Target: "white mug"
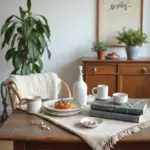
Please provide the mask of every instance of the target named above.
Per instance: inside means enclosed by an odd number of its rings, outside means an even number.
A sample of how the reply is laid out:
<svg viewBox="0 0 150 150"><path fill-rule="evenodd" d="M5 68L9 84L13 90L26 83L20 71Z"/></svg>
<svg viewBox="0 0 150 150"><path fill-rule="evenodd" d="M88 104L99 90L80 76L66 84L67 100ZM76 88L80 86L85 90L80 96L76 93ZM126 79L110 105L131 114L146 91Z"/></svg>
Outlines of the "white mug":
<svg viewBox="0 0 150 150"><path fill-rule="evenodd" d="M20 107L21 109L21 105L23 104L24 101L27 105L27 112L31 114L35 114L40 113L42 105L41 97L37 96L30 96L30 97L22 99L21 104L20 102Z"/></svg>
<svg viewBox="0 0 150 150"><path fill-rule="evenodd" d="M97 97L103 99L108 98L108 85L98 85L98 86L93 88L92 90L92 94ZM95 89L97 91L95 94Z"/></svg>

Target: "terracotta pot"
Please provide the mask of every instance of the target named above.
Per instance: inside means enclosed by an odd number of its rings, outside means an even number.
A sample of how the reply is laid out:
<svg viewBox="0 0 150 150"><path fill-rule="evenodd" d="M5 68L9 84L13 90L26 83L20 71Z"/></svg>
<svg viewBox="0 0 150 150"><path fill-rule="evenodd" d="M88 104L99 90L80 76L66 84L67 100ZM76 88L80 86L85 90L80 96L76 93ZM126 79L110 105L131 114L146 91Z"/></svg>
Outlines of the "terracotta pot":
<svg viewBox="0 0 150 150"><path fill-rule="evenodd" d="M105 58L106 51L97 51L97 55L99 60L104 60Z"/></svg>

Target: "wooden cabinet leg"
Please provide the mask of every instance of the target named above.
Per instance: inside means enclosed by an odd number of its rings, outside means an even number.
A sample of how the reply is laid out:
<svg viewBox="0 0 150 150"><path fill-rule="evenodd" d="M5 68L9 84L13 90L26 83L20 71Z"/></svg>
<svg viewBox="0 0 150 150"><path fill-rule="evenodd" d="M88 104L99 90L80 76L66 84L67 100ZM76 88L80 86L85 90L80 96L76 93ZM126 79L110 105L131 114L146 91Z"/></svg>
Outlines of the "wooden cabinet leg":
<svg viewBox="0 0 150 150"><path fill-rule="evenodd" d="M13 150L26 150L25 146L25 142L15 142L14 140L13 145Z"/></svg>

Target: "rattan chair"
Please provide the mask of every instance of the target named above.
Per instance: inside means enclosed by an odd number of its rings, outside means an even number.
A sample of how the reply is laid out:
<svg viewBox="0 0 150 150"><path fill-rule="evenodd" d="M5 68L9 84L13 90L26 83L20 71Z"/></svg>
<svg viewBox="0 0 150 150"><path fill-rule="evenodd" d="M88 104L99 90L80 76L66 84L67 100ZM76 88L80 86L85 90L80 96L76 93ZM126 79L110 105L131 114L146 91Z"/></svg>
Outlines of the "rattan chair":
<svg viewBox="0 0 150 150"><path fill-rule="evenodd" d="M15 103L14 104L16 97L19 101L18 105L21 101L22 99L22 96L19 92L16 85L12 80L8 79L5 83L8 90L8 94L12 108L15 109L17 108L17 106ZM62 83L63 87L65 87L67 95L66 97L71 97L71 92L69 87L66 82L65 82L61 80L61 85Z"/></svg>

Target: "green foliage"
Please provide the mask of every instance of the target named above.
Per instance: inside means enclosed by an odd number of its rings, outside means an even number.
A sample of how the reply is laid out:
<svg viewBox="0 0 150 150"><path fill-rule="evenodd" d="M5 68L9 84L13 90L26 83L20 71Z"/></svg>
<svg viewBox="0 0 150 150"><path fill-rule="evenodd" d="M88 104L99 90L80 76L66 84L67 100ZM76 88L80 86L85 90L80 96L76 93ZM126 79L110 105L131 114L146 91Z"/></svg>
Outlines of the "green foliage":
<svg viewBox="0 0 150 150"><path fill-rule="evenodd" d="M108 46L106 42L101 42L103 41L99 42L98 43L93 45L93 50L96 51L104 51L108 50Z"/></svg>
<svg viewBox="0 0 150 150"><path fill-rule="evenodd" d="M41 58L46 48L48 56L49 60L51 57L51 53L48 47L48 42L50 39L50 34L51 36L50 30L47 19L43 16L41 15L33 14L31 11L31 0L27 0L27 10L25 10L21 7L19 7L20 15L19 17L14 15L12 15L6 19L5 23L4 24L1 29L1 36L3 36L2 49L8 44L10 48L6 51L5 58L9 62L11 59L14 69L11 74L19 74L24 75L32 73L40 73L43 67L43 63L41 59Z"/></svg>
<svg viewBox="0 0 150 150"><path fill-rule="evenodd" d="M138 29L139 30L128 29L128 30L124 27L121 32L118 32L118 34L116 38L117 39L119 44L123 43L127 45L125 46L141 46L145 43L148 43L147 38L148 40L148 38L147 34L143 33L142 31Z"/></svg>

